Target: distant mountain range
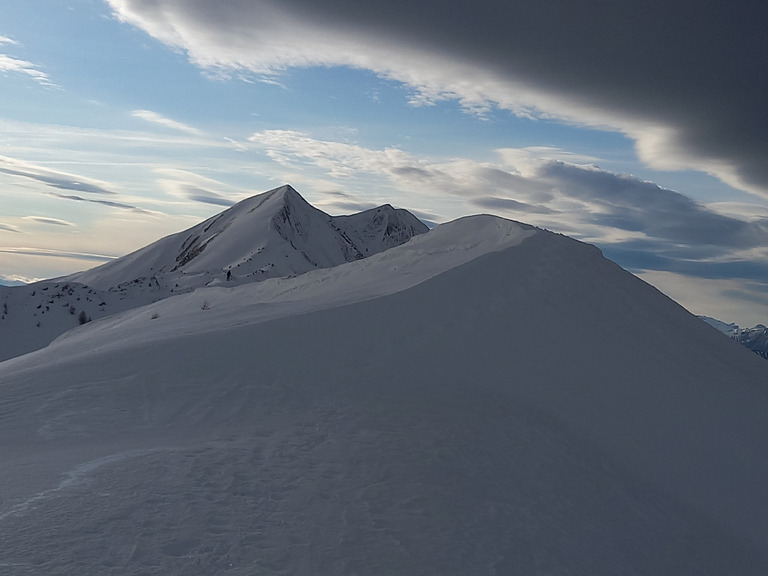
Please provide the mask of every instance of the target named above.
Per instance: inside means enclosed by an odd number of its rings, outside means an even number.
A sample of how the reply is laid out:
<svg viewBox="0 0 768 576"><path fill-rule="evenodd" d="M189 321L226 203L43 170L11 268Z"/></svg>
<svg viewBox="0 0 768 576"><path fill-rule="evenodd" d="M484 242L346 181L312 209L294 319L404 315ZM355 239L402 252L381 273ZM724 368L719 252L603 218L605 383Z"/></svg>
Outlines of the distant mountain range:
<svg viewBox="0 0 768 576"><path fill-rule="evenodd" d="M768 359L768 327L762 324L759 324L751 328L741 328L737 325L732 323L727 323L705 316L700 316L704 321L716 328L725 334L764 358Z"/></svg>
<svg viewBox="0 0 768 576"><path fill-rule="evenodd" d="M485 576L504 574L768 575L768 464L764 438L768 425L768 365L587 244L531 226L492 216L470 216L426 230L411 214L384 207L340 220L314 210L287 186L253 198L196 227L96 269L54 281L2 292L8 307L0 331L12 325L22 341L54 324L61 333L47 346L0 363L0 570L4 574L226 576L327 574ZM82 310L94 320L79 325Z"/></svg>

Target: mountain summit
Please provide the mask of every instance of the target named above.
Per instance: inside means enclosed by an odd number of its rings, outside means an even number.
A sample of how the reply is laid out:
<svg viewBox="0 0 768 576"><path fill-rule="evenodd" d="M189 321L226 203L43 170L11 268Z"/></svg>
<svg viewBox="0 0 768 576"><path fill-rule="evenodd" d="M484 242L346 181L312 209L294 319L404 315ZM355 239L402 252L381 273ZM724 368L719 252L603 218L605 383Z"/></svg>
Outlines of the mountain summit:
<svg viewBox="0 0 768 576"><path fill-rule="evenodd" d="M302 274L313 269L330 267L366 257L405 242L415 235L427 232L427 227L409 212L386 205L350 216L333 217L313 207L290 186L286 185L242 201L221 213L185 231L169 236L131 254L91 270L69 276L66 280L105 290L143 283L167 294L188 291L226 279L228 270L236 283Z"/></svg>

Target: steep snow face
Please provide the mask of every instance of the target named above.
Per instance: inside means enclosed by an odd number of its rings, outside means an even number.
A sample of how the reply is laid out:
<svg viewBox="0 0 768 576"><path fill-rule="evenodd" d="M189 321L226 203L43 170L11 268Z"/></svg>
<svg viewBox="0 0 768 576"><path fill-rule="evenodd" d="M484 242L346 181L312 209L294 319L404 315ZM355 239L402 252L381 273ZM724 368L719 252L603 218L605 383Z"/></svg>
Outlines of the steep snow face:
<svg viewBox="0 0 768 576"><path fill-rule="evenodd" d="M205 286L225 283L230 286L273 278L299 275L315 269L331 267L379 253L427 231L427 227L407 211L385 206L348 217L332 217L311 206L291 186L284 186L246 200L188 230L162 239L138 251L94 269L51 281L10 288L0 287L0 305L4 306L0 319L0 361L43 347L60 334L78 325L82 318L97 319Z"/></svg>
<svg viewBox="0 0 768 576"><path fill-rule="evenodd" d="M604 259L597 249L557 235L489 218L468 218L437 229L372 258L297 277L232 288L206 288L76 329L47 349L0 364L0 457L5 467L0 479L0 562L9 574L46 573L93 575L112 572L181 574L439 574L449 576L508 574L768 574L768 461L763 457L768 416L767 363L710 328L651 287ZM443 261L418 282L408 260ZM232 313L251 291L254 296L241 307L242 324L232 323ZM372 285L397 285L377 294ZM274 300L255 296L264 289Z"/></svg>

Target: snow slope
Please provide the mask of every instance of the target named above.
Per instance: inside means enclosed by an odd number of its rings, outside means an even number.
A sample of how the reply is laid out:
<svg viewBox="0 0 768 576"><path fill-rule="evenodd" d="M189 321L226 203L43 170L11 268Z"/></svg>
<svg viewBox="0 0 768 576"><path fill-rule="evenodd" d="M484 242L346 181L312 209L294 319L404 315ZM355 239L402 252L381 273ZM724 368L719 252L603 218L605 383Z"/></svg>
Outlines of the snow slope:
<svg viewBox="0 0 768 576"><path fill-rule="evenodd" d="M273 278L299 275L306 272L364 258L405 242L412 237L427 231L427 227L410 213L387 205L349 216L332 217L312 207L291 186L283 186L244 201L188 230L169 236L133 253L93 269L56 279L23 286L0 288L0 361L44 347L56 337L79 324L81 316L88 319L101 318L205 286L221 284L236 285Z"/></svg>
<svg viewBox="0 0 768 576"><path fill-rule="evenodd" d="M439 574L443 575L540 574L768 574L768 466L763 451L768 422L768 368L763 360L722 336L651 287L602 257L597 249L567 238L491 217L472 217L442 226L375 257L297 277L229 288L205 288L78 328L45 349L0 364L0 456L5 465L0 481L0 566L5 574L201 574Z"/></svg>
<svg viewBox="0 0 768 576"><path fill-rule="evenodd" d="M63 333L79 325L82 320L99 318L151 302L159 297L156 288L147 282L133 284L129 290L101 290L64 279L37 282L33 284L9 287L0 286L0 361L42 348Z"/></svg>

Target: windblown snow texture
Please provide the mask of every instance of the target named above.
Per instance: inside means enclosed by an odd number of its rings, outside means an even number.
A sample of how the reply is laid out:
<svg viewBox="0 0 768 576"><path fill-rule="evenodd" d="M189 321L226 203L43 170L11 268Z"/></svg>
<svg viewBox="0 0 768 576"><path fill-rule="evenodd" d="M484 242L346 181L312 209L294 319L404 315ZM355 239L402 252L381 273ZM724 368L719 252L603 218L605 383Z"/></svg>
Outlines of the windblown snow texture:
<svg viewBox="0 0 768 576"><path fill-rule="evenodd" d="M768 571L768 463L763 456L768 420L768 368L762 359L721 335L651 287L602 257L595 247L506 220L480 216L449 223L374 256L297 276L232 287L204 288L78 327L42 350L0 364L0 459L0 566L5 574L162 574L166 575L473 574L765 575Z"/></svg>

